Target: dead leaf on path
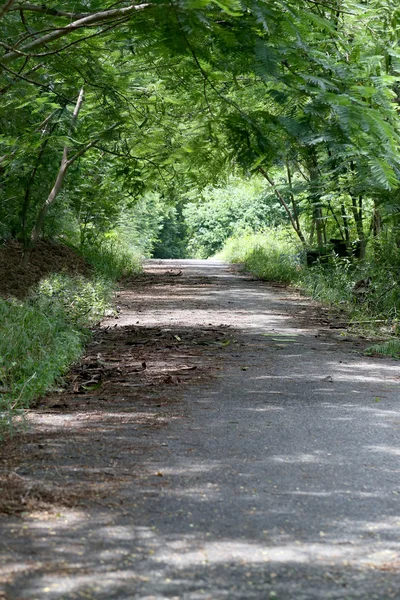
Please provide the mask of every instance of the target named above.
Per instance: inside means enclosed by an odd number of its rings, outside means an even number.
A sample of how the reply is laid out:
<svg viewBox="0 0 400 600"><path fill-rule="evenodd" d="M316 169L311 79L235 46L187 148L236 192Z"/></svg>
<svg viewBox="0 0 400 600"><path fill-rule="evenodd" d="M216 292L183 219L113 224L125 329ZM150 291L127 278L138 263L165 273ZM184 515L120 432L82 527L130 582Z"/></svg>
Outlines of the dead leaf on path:
<svg viewBox="0 0 400 600"><path fill-rule="evenodd" d="M172 372L174 373L184 371L191 371L197 369L197 366L193 365L181 365L183 366L179 366L174 369L172 369L168 372Z"/></svg>

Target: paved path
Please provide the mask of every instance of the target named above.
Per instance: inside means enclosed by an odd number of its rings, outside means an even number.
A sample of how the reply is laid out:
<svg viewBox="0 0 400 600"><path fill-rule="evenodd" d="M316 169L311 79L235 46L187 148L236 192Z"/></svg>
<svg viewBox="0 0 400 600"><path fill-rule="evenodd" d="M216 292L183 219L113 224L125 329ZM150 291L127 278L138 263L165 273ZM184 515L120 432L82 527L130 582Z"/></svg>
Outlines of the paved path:
<svg viewBox="0 0 400 600"><path fill-rule="evenodd" d="M2 521L8 536L13 526L16 536L29 535L31 557L27 556L8 538L8 565L22 572L5 589L5 598L17 600L94 598L98 600L223 600L400 599L400 363L362 356L357 345L340 339L340 330L324 331L314 318L316 309L290 292L232 274L222 263L207 261L170 261L159 266L183 270L179 291L172 287L168 296L162 295L140 310L140 326L189 324L194 327L227 325L232 337L223 369L217 379L186 389L182 412L165 428L153 431L145 454L134 462L147 473L146 478L126 482L112 509L71 510L35 519ZM126 296L121 325L138 322L138 314ZM210 278L200 286L185 283L186 274ZM149 265L157 272L156 260Z"/></svg>

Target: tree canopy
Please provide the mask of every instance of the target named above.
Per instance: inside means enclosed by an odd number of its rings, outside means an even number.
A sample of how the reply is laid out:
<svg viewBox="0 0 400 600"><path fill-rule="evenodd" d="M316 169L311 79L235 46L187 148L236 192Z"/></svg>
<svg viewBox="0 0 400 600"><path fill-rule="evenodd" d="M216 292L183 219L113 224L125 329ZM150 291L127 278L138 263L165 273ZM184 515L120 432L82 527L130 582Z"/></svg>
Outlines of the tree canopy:
<svg viewBox="0 0 400 600"><path fill-rule="evenodd" d="M262 178L302 243L323 245L330 236L365 242L384 216L398 214L399 146L398 94L400 55L398 44L400 12L393 0L269 0L227 0L215 1L193 0L101 3L95 0L49 2L39 5L9 0L0 7L0 236L18 236L25 244L27 261L30 249L42 235L66 235L75 228L82 243L122 223L146 194L155 192L167 207L180 202L193 190L221 184L232 174Z"/></svg>

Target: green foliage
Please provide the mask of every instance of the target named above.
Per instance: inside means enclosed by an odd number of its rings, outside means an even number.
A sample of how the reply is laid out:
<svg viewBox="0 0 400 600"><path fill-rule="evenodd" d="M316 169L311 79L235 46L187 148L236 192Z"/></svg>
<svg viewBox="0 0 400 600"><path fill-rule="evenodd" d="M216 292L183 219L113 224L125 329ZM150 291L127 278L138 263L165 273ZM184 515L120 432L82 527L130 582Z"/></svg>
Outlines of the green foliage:
<svg viewBox="0 0 400 600"><path fill-rule="evenodd" d="M396 0L326 2L237 0L185 0L138 4L115 3L113 21L104 15L100 0L51 0L47 6L11 3L0 19L0 240L15 236L27 246L35 240L35 226L42 235L67 241L79 248L105 279L115 279L138 270L137 254L148 256L212 255L225 245L225 253L264 278L288 282L300 279L303 288L324 301L346 303L352 310L396 320L399 307L396 229L400 212L398 84L400 75L399 14ZM293 256L298 250L278 233L253 234L289 221L304 247L325 246L332 237L373 247L366 261L358 266L333 259L330 264L299 272ZM61 279L46 284L53 301L68 319L68 295L74 291ZM79 315L97 304L97 292L75 282L86 301L74 301ZM47 215L47 205L65 153L69 158L68 171ZM365 276L372 277L369 292L362 302L354 297L352 286ZM85 96L77 119L73 115L81 88ZM246 175L242 182L229 177L239 172ZM88 27L81 13L91 13ZM74 28L62 26L79 21Z"/></svg>
<svg viewBox="0 0 400 600"><path fill-rule="evenodd" d="M83 246L80 250L82 254L89 264L92 265L96 273L107 281L114 282L122 278L136 275L140 273L142 269L140 256L137 248L132 246L130 248L127 243L117 239L99 239L97 244Z"/></svg>
<svg viewBox="0 0 400 600"><path fill-rule="evenodd" d="M13 416L19 409L28 407L30 402L48 390L68 369L71 363L77 359L81 353L85 336L80 329L73 327L60 307L37 297L28 302L20 303L0 299L0 438L2 433L2 425L11 426Z"/></svg>
<svg viewBox="0 0 400 600"><path fill-rule="evenodd" d="M362 270L358 268L354 269L348 259L339 259L331 256L328 263L320 264L316 264L309 268L302 269L298 284L303 291L315 299L328 304L348 307L355 302L355 298L352 293L355 282L362 279L363 274Z"/></svg>
<svg viewBox="0 0 400 600"><path fill-rule="evenodd" d="M292 283L298 280L300 268L298 255L299 249L290 232L286 229L271 229L262 233L249 233L230 238L226 243L220 256L228 261L242 264L245 270L264 280L286 283Z"/></svg>
<svg viewBox="0 0 400 600"><path fill-rule="evenodd" d="M245 180L231 177L227 184L218 186L209 186L200 192L189 194L190 202L185 206L184 211L185 222L188 229L188 254L205 258L213 255L222 249L225 242L228 238L237 236L249 230L254 231L263 230L266 226L277 225L285 220L282 210L275 197L265 190L265 184L259 179Z"/></svg>
<svg viewBox="0 0 400 600"><path fill-rule="evenodd" d="M186 258L187 254L187 225L182 213L182 204L177 204L177 206L169 206L164 209L163 219L160 226L160 230L152 251L153 258L168 259Z"/></svg>

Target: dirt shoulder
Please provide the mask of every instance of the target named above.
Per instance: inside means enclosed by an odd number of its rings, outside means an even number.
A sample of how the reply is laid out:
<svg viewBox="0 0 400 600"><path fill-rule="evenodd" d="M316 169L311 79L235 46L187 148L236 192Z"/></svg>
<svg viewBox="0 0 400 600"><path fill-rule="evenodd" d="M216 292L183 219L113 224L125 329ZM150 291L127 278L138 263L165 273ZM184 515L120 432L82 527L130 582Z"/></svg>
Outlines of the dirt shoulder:
<svg viewBox="0 0 400 600"><path fill-rule="evenodd" d="M232 342L233 336L226 325L198 327L189 323L165 323L158 327L143 324L142 315L146 305L148 315L152 314L152 306L173 302L172 295L186 293L187 288L202 289L211 284L207 278L184 277L181 271L166 268L155 273L151 269L141 277L125 282L117 294L118 315L107 320L97 329L84 357L71 370L62 387L39 401L25 414L12 438L7 440L0 449L0 513L21 514L34 510L56 510L61 506L74 507L112 496L129 471L129 477L135 477L135 454L142 455L148 445L149 431L164 427L168 422L181 416L185 411L182 401L183 390L189 385L205 383L220 372L224 351ZM118 466L113 461L113 456L118 456Z"/></svg>
<svg viewBox="0 0 400 600"><path fill-rule="evenodd" d="M29 267L24 269L21 265L22 253L22 245L14 240L0 246L0 295L6 298L11 297L22 299L37 285L42 278L51 273L64 272L75 275L86 275L90 274L90 268L84 259L73 250L67 246L53 242L40 241L32 251Z"/></svg>

